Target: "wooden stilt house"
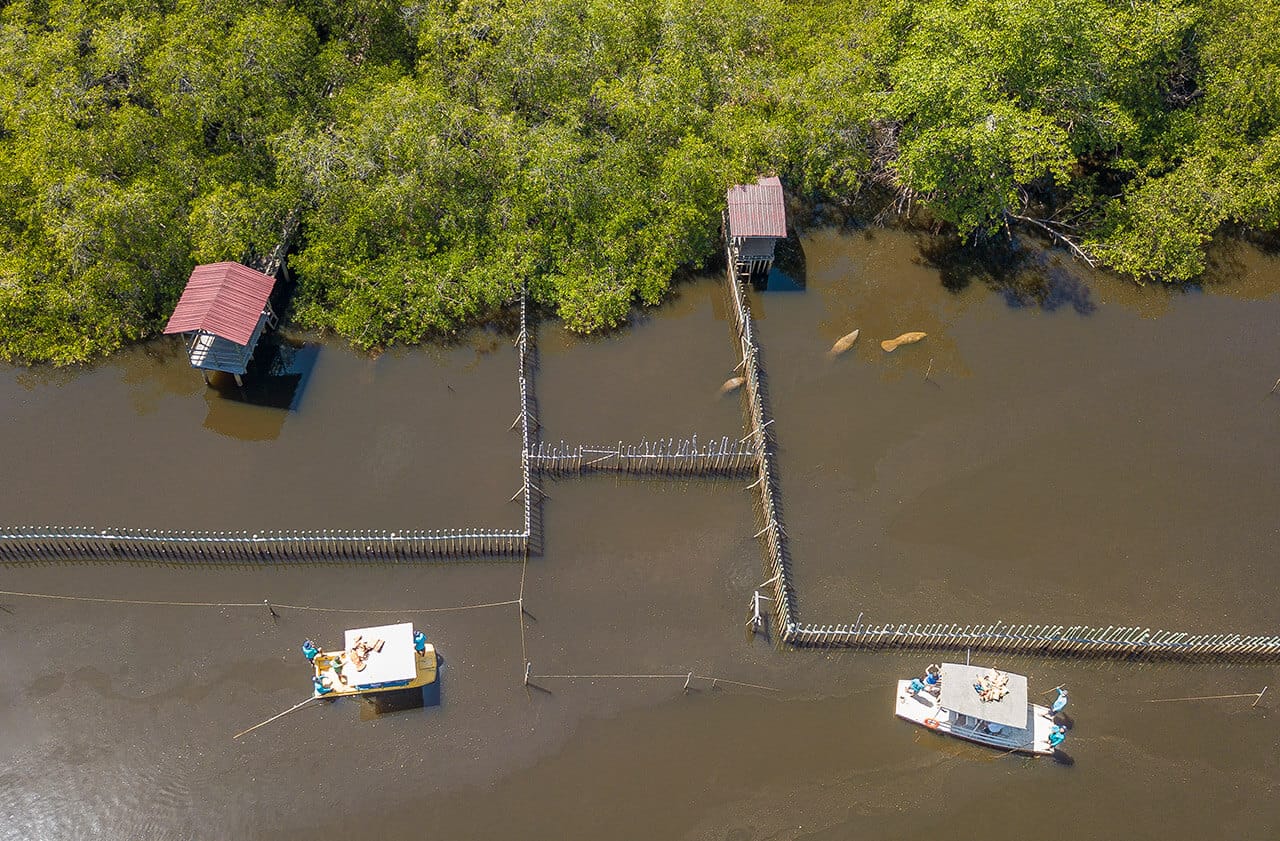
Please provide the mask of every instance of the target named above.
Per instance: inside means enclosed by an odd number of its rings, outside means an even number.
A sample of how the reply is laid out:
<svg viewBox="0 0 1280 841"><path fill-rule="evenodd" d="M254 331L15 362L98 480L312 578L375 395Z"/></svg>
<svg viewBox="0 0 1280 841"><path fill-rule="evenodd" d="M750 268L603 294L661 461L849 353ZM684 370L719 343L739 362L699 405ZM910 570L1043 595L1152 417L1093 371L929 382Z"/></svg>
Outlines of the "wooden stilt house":
<svg viewBox="0 0 1280 841"><path fill-rule="evenodd" d="M786 220L782 186L778 176L761 177L755 184L733 186L727 193L727 209L725 229L729 258L736 274L744 279L759 274L767 274L772 266L776 243L786 237Z"/></svg>
<svg viewBox="0 0 1280 841"><path fill-rule="evenodd" d="M200 265L195 268L164 331L165 334L181 334L186 335L190 364L201 370L208 383L208 371L220 371L232 374L239 385L259 340L267 328L276 326L276 318L269 301L275 282L274 278L234 261Z"/></svg>

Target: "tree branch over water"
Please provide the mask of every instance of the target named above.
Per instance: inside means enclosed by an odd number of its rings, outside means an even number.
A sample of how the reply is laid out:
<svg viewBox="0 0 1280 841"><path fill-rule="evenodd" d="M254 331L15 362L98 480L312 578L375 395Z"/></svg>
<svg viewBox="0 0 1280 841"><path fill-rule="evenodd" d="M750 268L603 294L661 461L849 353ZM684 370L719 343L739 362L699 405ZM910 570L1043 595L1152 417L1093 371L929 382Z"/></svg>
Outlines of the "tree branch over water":
<svg viewBox="0 0 1280 841"><path fill-rule="evenodd" d="M1032 225L1049 234L1054 241L1065 245L1081 260L1092 268L1097 264L1096 258L1080 245L1074 236L1062 230L1063 225L1050 219L1036 218L1020 214L1009 213L1009 218Z"/></svg>

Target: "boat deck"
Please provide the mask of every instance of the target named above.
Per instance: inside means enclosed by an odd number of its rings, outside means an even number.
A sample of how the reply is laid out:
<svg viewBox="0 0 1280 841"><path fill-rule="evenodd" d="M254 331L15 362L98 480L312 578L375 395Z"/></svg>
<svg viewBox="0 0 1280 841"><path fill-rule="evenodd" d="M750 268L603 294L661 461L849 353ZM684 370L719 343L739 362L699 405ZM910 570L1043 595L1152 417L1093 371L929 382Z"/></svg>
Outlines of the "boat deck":
<svg viewBox="0 0 1280 841"><path fill-rule="evenodd" d="M1031 754L1049 755L1054 752L1048 739L1053 722L1049 709L1041 705L1027 704L1027 722L1022 728L1005 726L997 729L984 720L958 713L941 706L936 697L927 691L911 693L911 680L900 680L897 685L895 713L899 717L938 732L997 748Z"/></svg>
<svg viewBox="0 0 1280 841"><path fill-rule="evenodd" d="M331 690L322 694L318 691L313 692L315 698L330 698L369 694L421 687L433 683L437 677L437 659L434 646L427 644L424 651L414 657L416 674L407 681L369 686L356 685L355 668L350 662L347 651L321 654L325 659L324 663L315 665L315 675L326 681ZM343 675L347 675L347 683L342 680Z"/></svg>

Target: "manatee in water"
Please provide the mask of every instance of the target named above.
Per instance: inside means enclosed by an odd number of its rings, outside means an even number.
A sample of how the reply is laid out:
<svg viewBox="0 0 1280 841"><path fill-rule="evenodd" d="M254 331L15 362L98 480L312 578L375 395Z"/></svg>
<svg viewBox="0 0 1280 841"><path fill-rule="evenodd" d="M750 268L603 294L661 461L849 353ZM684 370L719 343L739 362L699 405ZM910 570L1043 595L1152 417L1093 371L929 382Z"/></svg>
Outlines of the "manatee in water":
<svg viewBox="0 0 1280 841"><path fill-rule="evenodd" d="M891 352L901 345L915 343L926 337L928 333L922 332L908 332L890 340L885 340L881 342L881 346L885 352Z"/></svg>
<svg viewBox="0 0 1280 841"><path fill-rule="evenodd" d="M837 356L843 353L853 346L859 336L860 330L856 329L840 338L832 347L828 353L829 356Z"/></svg>
<svg viewBox="0 0 1280 841"><path fill-rule="evenodd" d="M726 394L737 389L745 383L746 379L745 377L735 377L726 381L721 387L719 391L721 395Z"/></svg>

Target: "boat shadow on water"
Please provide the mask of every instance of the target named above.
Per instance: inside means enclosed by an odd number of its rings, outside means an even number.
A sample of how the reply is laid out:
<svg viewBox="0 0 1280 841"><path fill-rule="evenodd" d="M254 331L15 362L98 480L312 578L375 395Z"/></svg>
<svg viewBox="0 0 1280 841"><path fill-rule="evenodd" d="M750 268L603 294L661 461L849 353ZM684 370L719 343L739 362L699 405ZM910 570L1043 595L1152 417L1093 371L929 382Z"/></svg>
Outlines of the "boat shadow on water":
<svg viewBox="0 0 1280 841"><path fill-rule="evenodd" d="M385 715L401 713L416 710L426 710L441 706L442 700L441 688L442 676L438 671L438 678L433 682L421 687L393 690L356 698L360 707L359 717L361 721L373 721Z"/></svg>

